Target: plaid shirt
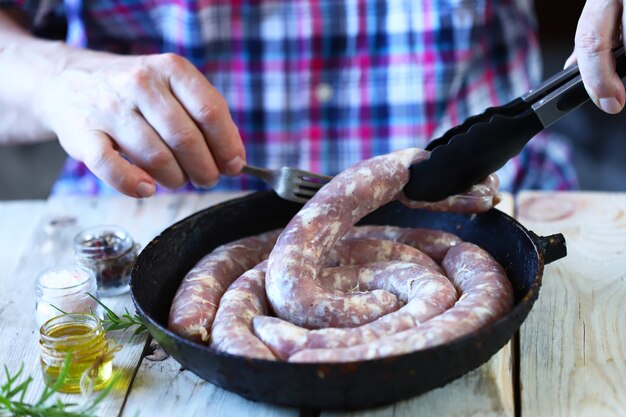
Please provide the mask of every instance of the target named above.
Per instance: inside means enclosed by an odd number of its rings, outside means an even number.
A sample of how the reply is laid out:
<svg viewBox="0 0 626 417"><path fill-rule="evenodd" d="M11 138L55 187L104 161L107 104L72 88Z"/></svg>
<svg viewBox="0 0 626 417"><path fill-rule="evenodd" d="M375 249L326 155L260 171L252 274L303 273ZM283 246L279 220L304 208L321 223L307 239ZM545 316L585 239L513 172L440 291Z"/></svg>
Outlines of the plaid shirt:
<svg viewBox="0 0 626 417"><path fill-rule="evenodd" d="M540 64L535 22L530 0L219 0L173 1L103 0L27 1L9 1L18 4L39 24L50 12L64 15L68 23L68 44L126 54L178 53L195 64L226 99L243 138L249 163L265 167L294 166L332 175L361 160L406 147L423 147L450 127L490 106L500 105L521 94L540 82ZM545 189L568 189L576 186L576 175L570 164L570 152L560 139L543 133L532 140L522 153L499 172L503 190L517 191L522 188ZM68 160L53 192L91 194L112 192L76 161ZM259 182L245 177L221 179L218 189L261 188Z"/></svg>

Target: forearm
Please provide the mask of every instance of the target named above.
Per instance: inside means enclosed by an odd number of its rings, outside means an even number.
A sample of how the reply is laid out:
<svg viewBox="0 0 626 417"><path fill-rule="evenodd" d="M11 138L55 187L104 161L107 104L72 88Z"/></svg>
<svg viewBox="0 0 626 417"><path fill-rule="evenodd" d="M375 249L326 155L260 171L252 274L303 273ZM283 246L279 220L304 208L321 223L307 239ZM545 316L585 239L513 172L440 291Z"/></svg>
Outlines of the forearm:
<svg viewBox="0 0 626 417"><path fill-rule="evenodd" d="M69 49L62 43L36 39L13 20L6 12L0 11L0 75L0 132L0 144L33 142L54 138L54 134L48 126L43 122L38 104L40 99L41 85L62 63L65 50Z"/></svg>

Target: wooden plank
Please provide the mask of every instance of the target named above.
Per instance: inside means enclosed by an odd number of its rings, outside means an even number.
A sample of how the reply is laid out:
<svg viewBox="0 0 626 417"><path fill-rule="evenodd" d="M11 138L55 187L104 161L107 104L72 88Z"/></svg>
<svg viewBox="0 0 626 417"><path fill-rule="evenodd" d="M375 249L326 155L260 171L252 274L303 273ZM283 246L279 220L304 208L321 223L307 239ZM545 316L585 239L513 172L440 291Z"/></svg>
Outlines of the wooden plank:
<svg viewBox="0 0 626 417"><path fill-rule="evenodd" d="M30 236L43 215L45 207L45 202L41 200L32 200L28 201L8 201L0 202L0 296L5 297L13 279L11 275L18 263L19 256L24 250L29 241Z"/></svg>
<svg viewBox="0 0 626 417"><path fill-rule="evenodd" d="M13 367L14 372L23 362L25 373L35 377L26 400L31 402L42 390L42 378L39 364L38 331L34 317L34 278L43 270L51 266L73 262L72 239L80 229L98 225L111 224L123 227L143 246L163 229L175 221L199 209L233 196L225 193L200 196L196 194L159 196L146 200L137 200L125 197L103 198L72 198L52 199L47 202L37 225L29 229L19 230L26 212L20 213L19 208L10 210L13 217L2 221L11 227L11 235L2 234L2 248L13 247L22 253L10 252L18 259L14 274L3 275L0 287L3 293L0 299L0 361ZM114 359L115 372L121 376L116 388L99 407L99 415L118 415L125 399L128 388L139 364L147 336L138 337L131 343L127 343L129 335L115 333L111 336L125 346ZM104 298L104 302L117 312L127 307L133 311L129 293L121 296ZM64 395L63 398L76 402L81 400L77 395ZM3 213L10 209L3 205ZM75 219L74 223L68 222L68 218ZM65 221L53 223L61 218Z"/></svg>
<svg viewBox="0 0 626 417"><path fill-rule="evenodd" d="M546 267L538 300L520 331L521 412L523 416L626 416L626 327L624 323L624 301L626 297L626 194L590 193L559 193L553 194L523 193L518 200L520 222L539 234L546 235L562 232L567 240L568 256Z"/></svg>
<svg viewBox="0 0 626 417"><path fill-rule="evenodd" d="M298 416L298 410L248 401L231 392L222 389L201 379L190 371L184 370L176 360L170 357L160 360L144 359L135 378L133 385L122 415L126 416L147 415L161 415L208 416L223 417L238 416L290 417Z"/></svg>
<svg viewBox="0 0 626 417"><path fill-rule="evenodd" d="M45 202L40 200L34 201L19 201L9 202L5 201L0 203L0 333L0 366L7 365L12 370L16 370L22 360L16 362L7 354L16 347L16 340L12 340L14 332L10 326L16 313L23 309L23 304L14 296L15 288L19 281L19 275L14 272L19 263L20 255L25 252L31 236L44 215ZM27 313L34 314L34 308Z"/></svg>
<svg viewBox="0 0 626 417"><path fill-rule="evenodd" d="M474 416L489 417L514 415L514 405L511 346L509 342L485 364L441 388L428 392L417 397L388 406L366 411L354 412L322 412L321 417L347 417L357 416L361 417L422 416L461 416L465 417ZM497 208L510 215L514 209L513 197L509 194L503 194L503 200Z"/></svg>

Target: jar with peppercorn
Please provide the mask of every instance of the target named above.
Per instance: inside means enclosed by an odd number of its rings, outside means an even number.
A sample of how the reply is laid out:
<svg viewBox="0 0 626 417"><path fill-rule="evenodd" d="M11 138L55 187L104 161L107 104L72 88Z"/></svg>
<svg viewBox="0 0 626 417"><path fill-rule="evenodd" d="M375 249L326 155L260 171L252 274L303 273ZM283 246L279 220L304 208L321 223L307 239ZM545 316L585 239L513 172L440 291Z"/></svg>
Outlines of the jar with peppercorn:
<svg viewBox="0 0 626 417"><path fill-rule="evenodd" d="M93 270L96 276L99 296L112 296L124 293L129 290L130 274L139 252L139 247L125 230L117 226L99 226L84 230L75 237L74 245L76 260L81 264Z"/></svg>

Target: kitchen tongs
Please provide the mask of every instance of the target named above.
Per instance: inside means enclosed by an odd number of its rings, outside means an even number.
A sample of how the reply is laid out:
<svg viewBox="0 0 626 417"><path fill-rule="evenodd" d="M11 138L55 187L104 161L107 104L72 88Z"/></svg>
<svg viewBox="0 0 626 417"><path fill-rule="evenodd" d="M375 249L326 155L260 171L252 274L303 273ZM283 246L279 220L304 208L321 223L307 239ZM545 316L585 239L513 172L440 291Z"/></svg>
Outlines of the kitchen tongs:
<svg viewBox="0 0 626 417"><path fill-rule="evenodd" d="M404 189L406 196L411 199L422 201L440 201L448 196L461 193L499 169L510 159L519 153L532 137L590 99L584 87L577 65L573 65L550 78L537 88L514 100L505 105L486 109L483 113L469 118L461 124L448 130L443 136L430 142L426 149L431 152L428 159L412 165L410 179ZM613 51L619 77L626 77L626 60L623 46Z"/></svg>

